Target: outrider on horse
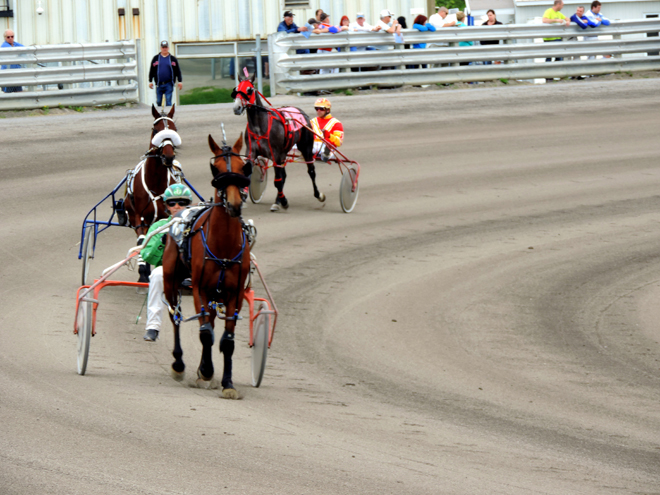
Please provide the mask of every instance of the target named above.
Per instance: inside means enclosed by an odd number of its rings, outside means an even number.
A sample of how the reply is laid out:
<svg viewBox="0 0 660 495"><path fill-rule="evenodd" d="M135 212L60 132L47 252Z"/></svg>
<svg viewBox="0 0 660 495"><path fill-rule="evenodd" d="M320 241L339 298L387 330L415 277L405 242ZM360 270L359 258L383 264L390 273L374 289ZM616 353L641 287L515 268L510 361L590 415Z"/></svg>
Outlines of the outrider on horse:
<svg viewBox="0 0 660 495"><path fill-rule="evenodd" d="M313 150L314 140L310 119L305 112L296 107L267 108L263 105L262 98L270 104L267 99L254 88L255 74L250 78L244 78L231 94L235 101L233 109L236 115L240 115L247 110L247 126L245 136L248 158L253 161L268 159L274 163L275 173L274 183L277 190L277 196L275 202L271 207L271 211L277 211L281 208L288 208L288 201L283 192L287 174L284 166L289 152L295 144L301 153L307 165L309 175L312 181L314 197L323 203L326 195L319 191L316 182L316 175Z"/></svg>
<svg viewBox="0 0 660 495"><path fill-rule="evenodd" d="M220 341L220 350L224 357L224 367L222 381L223 397L236 399L238 395L232 381L232 357L234 350L234 331L244 297L246 279L250 271L250 246L240 218L242 203L241 190L249 185L249 180L245 175L245 164L240 154L242 146L242 135L233 146L219 147L210 134L208 140L210 148L214 155L211 160L212 184L215 189L214 202L207 205L192 224L187 240L187 247L180 248L172 237L168 236L163 258L164 293L170 307L170 315L174 330L174 343L172 373L175 379L182 380L185 367L182 357L183 353L180 342L179 328L182 320L179 305L179 288L185 277L191 272L194 302L200 326L200 340L203 347L201 359L197 372L199 385L209 384L214 376L212 350L215 340L214 325L216 316L225 320L225 329Z"/></svg>
<svg viewBox="0 0 660 495"><path fill-rule="evenodd" d="M123 221L128 223L135 231L138 238L137 245L141 244L150 226L157 220L168 217L161 196L169 185L181 182L182 174L176 159L176 147L181 145L181 139L178 133L173 117L175 110L175 105L170 109L169 113L159 113L152 104L152 113L154 120L149 144L149 148L136 168L129 172L127 179L127 191L123 203L125 214ZM138 260L139 282L149 282L150 267L140 257ZM121 205L119 205L118 212L121 220Z"/></svg>

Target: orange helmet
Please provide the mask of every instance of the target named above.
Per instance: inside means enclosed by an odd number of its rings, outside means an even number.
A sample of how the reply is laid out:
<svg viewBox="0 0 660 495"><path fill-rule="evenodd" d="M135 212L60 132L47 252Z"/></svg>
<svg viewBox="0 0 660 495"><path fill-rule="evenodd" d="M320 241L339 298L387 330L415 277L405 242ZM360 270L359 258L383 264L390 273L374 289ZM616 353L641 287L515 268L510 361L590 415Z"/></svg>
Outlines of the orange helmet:
<svg viewBox="0 0 660 495"><path fill-rule="evenodd" d="M331 103L325 98L318 98L315 102L314 107L317 108L324 108L328 110L332 109L331 108Z"/></svg>

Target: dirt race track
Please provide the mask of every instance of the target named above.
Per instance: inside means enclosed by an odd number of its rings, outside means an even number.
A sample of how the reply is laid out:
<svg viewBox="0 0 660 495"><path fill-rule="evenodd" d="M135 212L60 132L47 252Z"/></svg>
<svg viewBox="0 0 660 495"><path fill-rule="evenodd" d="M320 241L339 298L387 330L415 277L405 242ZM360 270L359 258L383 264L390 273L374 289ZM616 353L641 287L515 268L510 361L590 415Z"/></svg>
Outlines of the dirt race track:
<svg viewBox="0 0 660 495"><path fill-rule="evenodd" d="M340 176L336 168L319 165L319 186L329 196L324 208L312 197L310 181L300 165L290 166L286 191L292 207L279 215L268 212L276 191L270 184L266 201L243 211L260 229L256 253L282 314L261 389L251 388L246 322L239 323L234 378L243 400L221 400L217 391L191 387L200 353L196 322L184 325L183 345L188 374L183 385L170 379L172 332L168 323L156 344L143 342L144 323L134 324L144 298L129 288L103 291L86 377L76 374L76 339L71 330L81 265L77 257L81 219L145 152L152 118L145 108L62 116L3 119L0 187L3 206L0 333L0 489L2 495L67 494L660 494L660 167L660 79L478 90L333 98L335 114L346 125L345 153L362 164L360 198L353 214L341 213L338 198ZM229 104L177 109L177 122L184 145L179 155L188 179L208 196L211 192L207 133L219 139L222 120L232 143L244 127L245 117L234 117ZM92 274L121 259L135 240L130 229L117 229L101 234ZM311 111L313 98L279 97L276 104L299 104Z"/></svg>

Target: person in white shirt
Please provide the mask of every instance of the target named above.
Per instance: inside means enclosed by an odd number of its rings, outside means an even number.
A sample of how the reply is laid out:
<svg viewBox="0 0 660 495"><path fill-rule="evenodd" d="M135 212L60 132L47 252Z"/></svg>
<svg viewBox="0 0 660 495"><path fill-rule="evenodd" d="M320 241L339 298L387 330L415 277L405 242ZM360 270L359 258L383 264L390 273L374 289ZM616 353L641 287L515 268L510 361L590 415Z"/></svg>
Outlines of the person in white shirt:
<svg viewBox="0 0 660 495"><path fill-rule="evenodd" d="M373 31L374 27L367 23L366 22L364 13L359 12L356 17L356 21L349 25L349 32L366 32Z"/></svg>
<svg viewBox="0 0 660 495"><path fill-rule="evenodd" d="M456 21L448 21L446 20L448 13L448 9L445 7L440 7L437 13L431 16L429 21L436 29L444 27L451 27L456 25Z"/></svg>
<svg viewBox="0 0 660 495"><path fill-rule="evenodd" d="M393 14L387 9L380 12L380 20L377 24L373 30L376 31L381 31L401 36L401 26L397 20L392 18Z"/></svg>

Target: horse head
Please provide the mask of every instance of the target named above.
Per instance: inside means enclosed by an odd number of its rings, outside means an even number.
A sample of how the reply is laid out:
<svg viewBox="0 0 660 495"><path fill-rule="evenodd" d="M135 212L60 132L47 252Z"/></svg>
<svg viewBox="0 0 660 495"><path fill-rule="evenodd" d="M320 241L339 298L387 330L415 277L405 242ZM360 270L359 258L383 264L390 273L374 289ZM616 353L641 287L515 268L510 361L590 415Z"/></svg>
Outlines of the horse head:
<svg viewBox="0 0 660 495"><path fill-rule="evenodd" d="M233 110L235 115L241 115L249 105L255 105L256 103L257 92L254 86L255 74L251 78L242 80L236 88L232 92L231 97L235 99Z"/></svg>
<svg viewBox="0 0 660 495"><path fill-rule="evenodd" d="M245 176L245 164L240 154L242 147L242 132L238 139L232 147L226 145L223 141L223 147L218 146L210 134L208 137L209 146L214 155L210 162L211 168L214 177L212 184L216 189L215 203L223 203L230 217L235 217L239 216L241 212L242 200L240 190L249 186L250 182L249 178Z"/></svg>
<svg viewBox="0 0 660 495"><path fill-rule="evenodd" d="M175 111L174 104L167 114L158 112L155 106L152 103L152 114L154 118L151 137L151 151L156 151L160 157L162 164L168 167L172 166L176 155L175 151L176 147L181 145L181 138L178 133L175 122L172 118Z"/></svg>

